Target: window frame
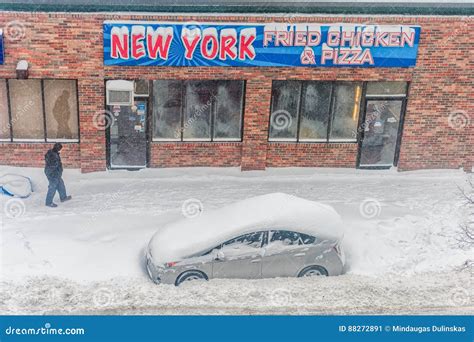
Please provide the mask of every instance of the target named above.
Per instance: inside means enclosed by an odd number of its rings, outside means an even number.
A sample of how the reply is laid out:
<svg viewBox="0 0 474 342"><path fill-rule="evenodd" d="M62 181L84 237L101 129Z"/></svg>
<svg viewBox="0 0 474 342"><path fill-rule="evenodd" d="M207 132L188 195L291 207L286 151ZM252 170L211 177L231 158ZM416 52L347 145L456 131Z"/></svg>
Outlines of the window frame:
<svg viewBox="0 0 474 342"><path fill-rule="evenodd" d="M240 115L239 128L239 132L240 138L214 138L214 132L215 124L217 113L217 107L215 101L213 105L214 109L211 119L211 136L212 142L242 142L243 138L243 134L244 112L245 102L246 80L216 80L219 81L239 81L242 83L241 87L241 91L240 108L241 106Z"/></svg>
<svg viewBox="0 0 474 342"><path fill-rule="evenodd" d="M268 119L267 142L270 143L282 143L305 144L358 144L360 137L359 130L362 120L366 96L366 92L367 84L371 82L381 82L379 81L355 81L335 80L331 81L325 80L297 80L290 79L286 80L272 80L272 89L269 120ZM274 138L270 137L271 116L273 112L273 88L275 82L280 82L282 81L296 81L301 83L300 90L300 98L297 110L297 124L296 139L278 138ZM300 139L300 130L302 118L302 109L304 106L305 96L303 96L307 85L312 82L325 82L331 84L329 110L327 127L326 128L326 137L318 139ZM351 138L335 138L331 139L330 135L334 119L334 114L336 98L336 92L335 90L338 84L351 84L360 85L361 89L360 98L358 106L358 116L355 134L355 137ZM408 85L409 81L385 81L388 82L405 82L407 91L408 93ZM393 96L394 98L402 96L407 97L407 94L403 95L398 94Z"/></svg>
<svg viewBox="0 0 474 342"><path fill-rule="evenodd" d="M331 100L331 104L329 116L327 138L327 143L357 143L357 134L358 128L361 122L361 118L364 91L367 82L357 81L336 81L332 83ZM357 122L354 133L355 133L355 137L351 138L331 138L331 134L332 128L336 113L335 114L336 98L336 93L335 88L339 85L343 85L348 84L360 85L360 96L358 110L358 115Z"/></svg>
<svg viewBox="0 0 474 342"><path fill-rule="evenodd" d="M301 88L300 99L301 103L299 107L300 107L300 112L299 110L298 114L297 140L295 141L298 143L328 143L330 134L332 119L331 119L333 108L335 94L334 96L334 82L330 81L301 81L303 84ZM329 105L328 120L326 128L326 136L323 140L322 138L318 139L305 139L301 140L300 138L301 116L302 118L301 108L304 108L305 102L305 98L303 95L303 88L306 92L307 85L311 82L320 82L331 83L330 96Z"/></svg>
<svg viewBox="0 0 474 342"><path fill-rule="evenodd" d="M269 117L268 134L268 141L277 142L291 142L295 143L299 141L300 116L301 112L302 104L302 97L304 85L305 82L298 80L273 80L272 83L271 94L270 113ZM283 109L274 110L274 82L294 82L299 90L299 94L298 99L296 111L296 122L297 120L296 134L294 138L270 138L272 118L273 113L280 111L286 111ZM288 111L285 112L289 113Z"/></svg>
<svg viewBox="0 0 474 342"><path fill-rule="evenodd" d="M152 88L153 86L153 81L178 81L180 84L181 93L180 122L180 136L177 138L156 138L154 135L155 123L154 112L152 108L152 125L151 129L152 135L151 139L152 143L168 143L172 142L177 143L224 143L228 142L232 143L243 141L243 128L245 108L246 80L240 79L222 79L200 80L191 79L187 80L173 79L156 79L152 81ZM184 132L185 110L187 105L186 86L188 82L214 82L218 83L220 81L234 81L242 83L242 92L240 102L241 107L240 110L239 131L240 135L238 138L214 138L214 134L217 111L217 105L215 100L213 99L211 103L211 110L209 123L210 123L210 139L196 138L184 138ZM155 97L154 91L152 91L150 96L151 98L151 103L154 103Z"/></svg>
<svg viewBox="0 0 474 342"><path fill-rule="evenodd" d="M10 120L11 134L11 141L14 143L43 143L46 141L45 122L44 100L43 87L42 79L8 79L7 81L9 84L9 99L8 97L10 114L11 122ZM11 102L12 103L10 95L11 95L10 87L11 87L10 81L28 81L30 80L35 81L39 81L40 94L39 95L41 99L41 107L42 113L39 113L40 120L42 120L42 138L14 138L14 121Z"/></svg>
<svg viewBox="0 0 474 342"><path fill-rule="evenodd" d="M363 83L367 84L365 86L365 98L361 100L364 101L367 99L371 99L375 100L380 99L393 99L395 100L401 98L408 98L408 90L410 83L410 81L369 81ZM405 93L403 94L370 94L368 91L368 84L371 83L378 83L380 82L401 82L405 83Z"/></svg>
<svg viewBox="0 0 474 342"><path fill-rule="evenodd" d="M0 144L5 143L33 143L31 144L60 142L65 143L80 143L80 126L79 103L78 79L43 78L29 78L25 80L40 80L41 98L42 102L41 106L42 110L41 117L42 115L43 133L43 139L23 139L15 138L13 132L13 126L14 124L12 114L11 100L10 93L11 93L10 86L10 81L19 79L13 78L2 78L0 79L5 80L6 84L7 105L8 111L8 122L10 134L10 139L0 139ZM45 91L44 84L46 80L53 81L57 80L62 81L75 81L75 94L77 122L78 123L77 132L77 139L48 139L47 134L46 109L45 102Z"/></svg>
<svg viewBox="0 0 474 342"><path fill-rule="evenodd" d="M398 166L401 145L403 137L406 112L408 103L410 96L411 81L401 81L405 83L405 95L396 94L392 95L387 93L383 96L376 94L377 95L366 94L367 82L364 83L362 103L363 101L363 111L360 115L360 119L359 128L366 121L366 103L369 101L381 101L385 100L390 101L402 101L401 116L398 131L397 142L394 159L394 167ZM362 146L365 133L364 129L358 129L358 146L356 164L356 168L360 170L360 162L362 151ZM375 167L362 167L362 169L386 169L386 167L373 166ZM372 81L376 83L381 81Z"/></svg>

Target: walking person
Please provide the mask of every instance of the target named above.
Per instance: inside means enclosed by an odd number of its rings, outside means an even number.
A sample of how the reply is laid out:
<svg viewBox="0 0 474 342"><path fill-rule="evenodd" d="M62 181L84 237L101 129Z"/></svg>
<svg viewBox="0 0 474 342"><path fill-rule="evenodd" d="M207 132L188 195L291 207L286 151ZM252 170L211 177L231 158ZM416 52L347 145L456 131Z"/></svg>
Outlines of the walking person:
<svg viewBox="0 0 474 342"><path fill-rule="evenodd" d="M46 206L53 208L57 206L53 201L56 191L58 192L60 197L60 201L63 202L70 200L72 197L67 195L65 186L64 182L62 178L63 169L61 160L60 156L60 152L62 148L62 144L58 143L55 143L52 149L48 150L48 151L45 155L45 169L44 171L49 182L48 190L46 198Z"/></svg>

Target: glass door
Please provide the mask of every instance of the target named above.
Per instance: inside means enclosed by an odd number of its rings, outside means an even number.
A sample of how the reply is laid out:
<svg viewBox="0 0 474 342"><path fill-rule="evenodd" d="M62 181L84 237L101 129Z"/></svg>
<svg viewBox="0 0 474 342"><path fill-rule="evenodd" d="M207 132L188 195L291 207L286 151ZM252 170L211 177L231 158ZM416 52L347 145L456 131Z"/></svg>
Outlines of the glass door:
<svg viewBox="0 0 474 342"><path fill-rule="evenodd" d="M359 168L389 168L396 165L398 157L398 148L402 127L401 123L404 105L404 100L398 99L389 99L385 100L381 99L375 100L366 100L365 117L365 121L363 125L363 138L360 147Z"/></svg>
<svg viewBox="0 0 474 342"><path fill-rule="evenodd" d="M109 142L110 164L111 168L126 168L130 169L145 168L147 164L147 137L146 133L147 115L148 108L146 99L144 100L135 100L134 106L113 105L107 106L108 112L112 114L113 119L113 123L110 128L110 138Z"/></svg>

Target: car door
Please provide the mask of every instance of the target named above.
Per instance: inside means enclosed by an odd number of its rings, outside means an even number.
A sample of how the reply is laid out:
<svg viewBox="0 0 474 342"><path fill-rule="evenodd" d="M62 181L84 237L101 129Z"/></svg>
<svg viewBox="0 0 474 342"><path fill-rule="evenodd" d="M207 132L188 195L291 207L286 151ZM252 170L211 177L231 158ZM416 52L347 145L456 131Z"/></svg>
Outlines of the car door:
<svg viewBox="0 0 474 342"><path fill-rule="evenodd" d="M305 265L310 246L315 240L315 238L311 236L292 231L282 230L269 231L268 243L264 249L264 255L262 263L262 278L283 277L295 277L298 273Z"/></svg>
<svg viewBox="0 0 474 342"><path fill-rule="evenodd" d="M255 233L246 234L232 239L224 243L216 254L213 263L213 278L240 278L253 279L261 277L262 254L263 252L262 247L264 235L264 232L253 232Z"/></svg>

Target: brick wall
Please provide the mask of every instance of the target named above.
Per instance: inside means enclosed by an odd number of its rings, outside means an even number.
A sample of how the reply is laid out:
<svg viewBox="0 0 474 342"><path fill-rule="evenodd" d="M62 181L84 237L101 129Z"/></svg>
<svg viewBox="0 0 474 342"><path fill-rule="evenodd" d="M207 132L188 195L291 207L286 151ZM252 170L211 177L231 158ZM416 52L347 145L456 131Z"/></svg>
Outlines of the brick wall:
<svg viewBox="0 0 474 342"><path fill-rule="evenodd" d="M192 166L239 166L241 162L242 143L200 143L159 143L152 143L150 153L151 157L150 164L151 167L169 167Z"/></svg>
<svg viewBox="0 0 474 342"><path fill-rule="evenodd" d="M187 166L241 166L243 170L260 169L270 166L313 166L354 167L356 162L357 144L299 144L267 142L271 86L272 79L371 81L382 80L411 82L399 162L399 170L426 168L472 168L474 160L473 95L474 59L470 53L474 48L469 34L474 30L472 17L358 16L345 17L335 16L249 17L245 15L223 16L136 15L130 14L120 15L97 13L84 14L0 12L0 25L8 35L7 28L16 23L24 35L14 40L5 39L5 64L0 67L0 78L15 78L15 63L20 59L26 59L30 64L30 78L69 78L78 79L81 143L70 147L70 156L65 165L80 168L84 171L104 170L106 166L105 145L105 132L93 122L104 108L104 79L242 79L247 81L246 89L243 143L152 143L150 147L150 165L154 167ZM414 24L422 26L417 66L413 68L224 68L195 67L191 68L151 67L103 67L102 32L103 20L114 20L263 22L278 21L332 23L341 22L391 24ZM20 144L0 143L0 164L41 165L46 144ZM470 118L470 124L461 128L453 118Z"/></svg>
<svg viewBox="0 0 474 342"><path fill-rule="evenodd" d="M267 157L267 167L289 167L293 166L298 167L355 167L357 155L357 143L342 143L338 144L332 143L327 144L295 143L280 143L272 142L268 144Z"/></svg>
<svg viewBox="0 0 474 342"><path fill-rule="evenodd" d="M0 165L30 166L35 167L44 167L44 156L47 150L53 147L53 143L0 143ZM80 155L79 144L75 143L63 143L63 148L61 152L61 157L64 168L79 168L81 164L80 161Z"/></svg>

